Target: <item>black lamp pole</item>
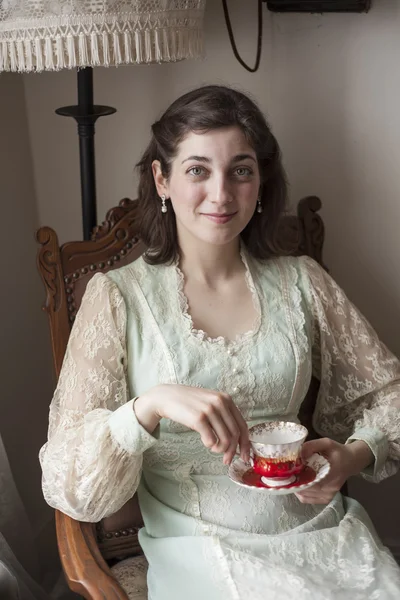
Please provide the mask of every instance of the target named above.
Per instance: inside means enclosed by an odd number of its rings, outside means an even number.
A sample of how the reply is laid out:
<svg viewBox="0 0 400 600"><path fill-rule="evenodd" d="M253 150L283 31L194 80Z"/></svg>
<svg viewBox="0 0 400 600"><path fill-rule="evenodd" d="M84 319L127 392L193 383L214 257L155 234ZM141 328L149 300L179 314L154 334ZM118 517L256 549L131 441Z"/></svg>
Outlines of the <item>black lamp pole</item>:
<svg viewBox="0 0 400 600"><path fill-rule="evenodd" d="M78 85L78 105L60 108L55 111L58 115L72 117L76 120L78 127L80 158L80 170L81 186L83 230L84 240L90 240L92 230L97 224L96 187L95 164L95 148L94 144L95 124L99 117L110 115L116 112L115 108L93 104L93 70L90 66L77 71Z"/></svg>

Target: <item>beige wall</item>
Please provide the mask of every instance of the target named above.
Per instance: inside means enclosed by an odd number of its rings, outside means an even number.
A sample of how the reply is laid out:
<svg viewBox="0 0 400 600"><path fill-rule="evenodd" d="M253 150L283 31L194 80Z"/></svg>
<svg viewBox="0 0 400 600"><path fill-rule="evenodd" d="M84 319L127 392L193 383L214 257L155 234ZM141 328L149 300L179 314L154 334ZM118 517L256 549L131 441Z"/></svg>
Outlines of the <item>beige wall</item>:
<svg viewBox="0 0 400 600"><path fill-rule="evenodd" d="M35 535L39 536L52 514L42 498L38 452L46 437L49 398L53 383L46 318L41 309L44 299L44 290L38 276L35 263L36 247L34 232L38 225L22 77L3 73L0 77L0 189L1 209L0 270L2 274L0 300L1 328L0 360L1 382L0 405L0 430L16 483L30 520Z"/></svg>
<svg viewBox="0 0 400 600"><path fill-rule="evenodd" d="M206 59L202 62L183 62L179 64L99 69L95 71L95 97L98 103L117 106L118 113L99 122L97 129L98 206L100 216L120 198L136 195L132 168L147 143L150 125L171 100L184 91L205 82L225 82L249 91L266 111L283 149L294 203L303 195L318 194L322 198L327 232L325 259L333 274L376 327L386 342L400 355L399 315L400 303L400 281L398 265L400 260L400 180L398 176L400 160L400 71L398 67L400 52L400 1L380 0L368 15L278 15L266 14L264 52L260 71L254 76L243 70L233 58L225 29L220 1L209 0L206 19ZM55 107L75 103L75 73L62 72L57 74L29 75L24 77L40 223L55 226L63 241L81 236L76 128L73 122L53 115ZM395 543L400 530L400 514L398 508L399 478L379 487L355 483L351 492L362 496L386 541ZM256 1L230 0L233 20L239 47L249 61L254 61ZM391 511L398 514L396 523L381 515L381 508L386 515Z"/></svg>

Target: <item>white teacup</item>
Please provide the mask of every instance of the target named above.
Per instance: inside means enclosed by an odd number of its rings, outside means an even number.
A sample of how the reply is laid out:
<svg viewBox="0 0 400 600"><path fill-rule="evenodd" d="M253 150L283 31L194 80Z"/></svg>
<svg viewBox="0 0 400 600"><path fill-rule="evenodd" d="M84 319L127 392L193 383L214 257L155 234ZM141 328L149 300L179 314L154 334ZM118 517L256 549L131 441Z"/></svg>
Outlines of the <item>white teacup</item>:
<svg viewBox="0 0 400 600"><path fill-rule="evenodd" d="M307 428L294 422L270 421L253 426L249 430L249 435L251 447L251 461L254 471L261 475L262 482L271 487L279 487L292 484L296 479L296 475L302 471L304 466L301 456L301 448L308 434Z"/></svg>

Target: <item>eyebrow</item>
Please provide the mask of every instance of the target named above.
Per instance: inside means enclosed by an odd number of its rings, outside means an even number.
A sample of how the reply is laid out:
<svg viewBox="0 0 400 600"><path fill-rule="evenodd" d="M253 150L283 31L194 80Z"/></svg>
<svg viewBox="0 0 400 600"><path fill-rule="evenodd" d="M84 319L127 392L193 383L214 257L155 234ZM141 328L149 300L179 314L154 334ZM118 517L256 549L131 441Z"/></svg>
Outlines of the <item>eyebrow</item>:
<svg viewBox="0 0 400 600"><path fill-rule="evenodd" d="M182 161L182 164L188 161L192 161L210 163L212 162L210 158L202 156L192 155Z"/></svg>
<svg viewBox="0 0 400 600"><path fill-rule="evenodd" d="M249 159L253 161L253 162L257 162L255 158L252 155L248 154L239 154L234 157L232 161L233 163L240 162L244 160Z"/></svg>
<svg viewBox="0 0 400 600"><path fill-rule="evenodd" d="M192 161L208 163L208 164L212 162L210 158L203 156L192 155L182 161L182 164L188 161ZM234 163L240 162L244 160L249 159L253 161L254 162L256 162L256 160L252 155L248 154L239 154L234 157L233 158L231 162Z"/></svg>

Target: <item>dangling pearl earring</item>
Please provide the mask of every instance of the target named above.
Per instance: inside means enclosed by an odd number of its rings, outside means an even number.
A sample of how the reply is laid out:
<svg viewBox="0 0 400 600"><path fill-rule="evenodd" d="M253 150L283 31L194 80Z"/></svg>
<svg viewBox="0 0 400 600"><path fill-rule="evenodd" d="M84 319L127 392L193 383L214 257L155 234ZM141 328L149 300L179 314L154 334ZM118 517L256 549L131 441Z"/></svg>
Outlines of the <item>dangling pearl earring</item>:
<svg viewBox="0 0 400 600"><path fill-rule="evenodd" d="M257 211L258 213L262 213L263 212L263 208L262 206L260 197L258 197L257 202Z"/></svg>
<svg viewBox="0 0 400 600"><path fill-rule="evenodd" d="M166 196L163 194L161 197L162 204L161 211L163 214L167 213L167 209L168 211L166 204Z"/></svg>

